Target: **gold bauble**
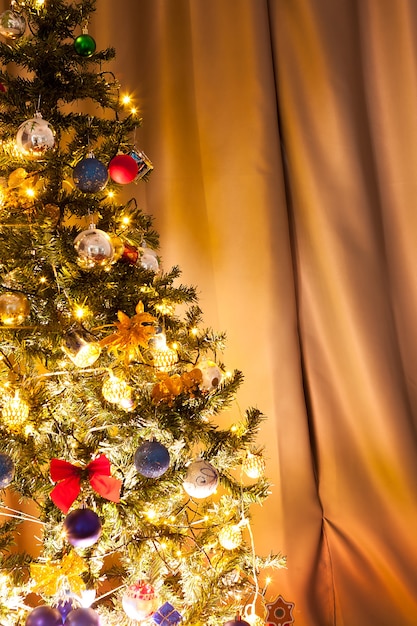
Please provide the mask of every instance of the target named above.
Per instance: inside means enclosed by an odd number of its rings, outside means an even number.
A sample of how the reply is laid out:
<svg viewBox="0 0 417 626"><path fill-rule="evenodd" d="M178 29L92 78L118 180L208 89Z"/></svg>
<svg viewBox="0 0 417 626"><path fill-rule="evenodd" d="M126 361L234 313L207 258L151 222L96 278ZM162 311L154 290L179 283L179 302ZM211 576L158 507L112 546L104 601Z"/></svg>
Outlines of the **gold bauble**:
<svg viewBox="0 0 417 626"><path fill-rule="evenodd" d="M30 313L30 306L25 294L14 292L7 292L0 295L0 321L5 325L11 326L20 325L26 320Z"/></svg>
<svg viewBox="0 0 417 626"><path fill-rule="evenodd" d="M152 353L154 366L161 371L167 371L171 369L174 364L178 362L178 356L177 351L169 347L166 343L166 337L164 333L158 333L152 337L149 343Z"/></svg>
<svg viewBox="0 0 417 626"><path fill-rule="evenodd" d="M178 356L176 351L172 349L167 346L164 350L156 350L152 352L153 356L153 360L154 366L158 369L162 371L167 371L173 367L178 360Z"/></svg>
<svg viewBox="0 0 417 626"><path fill-rule="evenodd" d="M61 210L59 206L51 203L47 203L43 208L43 213L46 218L50 220L51 223L54 227L58 223L61 217Z"/></svg>
<svg viewBox="0 0 417 626"><path fill-rule="evenodd" d="M12 431L17 433L21 431L23 426L25 426L29 415L29 407L25 401L20 396L17 391L15 395L5 400L1 412L4 425Z"/></svg>
<svg viewBox="0 0 417 626"><path fill-rule="evenodd" d="M111 374L108 379L104 381L102 388L102 394L106 401L118 405L125 410L129 410L133 408L132 393L132 387L125 381L112 374Z"/></svg>
<svg viewBox="0 0 417 626"><path fill-rule="evenodd" d="M228 550L232 550L240 546L242 542L242 533L240 525L236 524L234 525L228 525L224 527L220 530L218 538L220 543L222 547Z"/></svg>
<svg viewBox="0 0 417 626"><path fill-rule="evenodd" d="M244 472L249 478L257 479L264 475L266 463L263 457L259 454L248 453L246 457L243 462L242 467Z"/></svg>

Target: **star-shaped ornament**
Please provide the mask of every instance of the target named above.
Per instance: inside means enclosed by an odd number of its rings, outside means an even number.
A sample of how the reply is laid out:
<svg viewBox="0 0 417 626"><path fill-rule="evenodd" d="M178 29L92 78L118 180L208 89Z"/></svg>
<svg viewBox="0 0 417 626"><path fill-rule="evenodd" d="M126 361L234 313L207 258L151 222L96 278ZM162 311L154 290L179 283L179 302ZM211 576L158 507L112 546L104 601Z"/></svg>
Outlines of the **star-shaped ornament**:
<svg viewBox="0 0 417 626"><path fill-rule="evenodd" d="M294 618L292 614L292 611L295 605L294 603L289 602L285 601L283 597L280 594L274 601L270 603L266 603L267 615L266 622L275 626L289 626L294 623Z"/></svg>

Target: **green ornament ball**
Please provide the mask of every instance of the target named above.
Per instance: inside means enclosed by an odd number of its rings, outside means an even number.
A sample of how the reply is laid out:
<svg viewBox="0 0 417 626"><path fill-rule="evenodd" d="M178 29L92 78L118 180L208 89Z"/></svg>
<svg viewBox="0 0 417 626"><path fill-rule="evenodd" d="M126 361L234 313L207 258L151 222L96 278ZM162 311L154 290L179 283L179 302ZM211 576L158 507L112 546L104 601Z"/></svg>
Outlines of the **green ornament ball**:
<svg viewBox="0 0 417 626"><path fill-rule="evenodd" d="M81 56L85 57L89 57L93 55L96 49L96 43L94 39L88 33L83 33L77 37L74 41L74 47L77 53Z"/></svg>

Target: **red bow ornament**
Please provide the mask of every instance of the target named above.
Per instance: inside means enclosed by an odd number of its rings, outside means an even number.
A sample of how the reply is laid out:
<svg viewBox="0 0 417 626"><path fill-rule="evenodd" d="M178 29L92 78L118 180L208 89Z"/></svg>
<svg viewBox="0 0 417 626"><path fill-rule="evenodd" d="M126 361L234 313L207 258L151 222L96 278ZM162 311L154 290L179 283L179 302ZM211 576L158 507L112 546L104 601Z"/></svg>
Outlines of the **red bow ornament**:
<svg viewBox="0 0 417 626"><path fill-rule="evenodd" d="M55 505L66 514L79 494L81 489L81 479L86 474L92 488L100 495L108 500L115 502L120 502L120 497L121 481L110 476L110 463L105 455L101 455L84 467L77 466L63 460L56 459L52 459L50 465L50 474L53 482L58 483L51 492L50 496Z"/></svg>

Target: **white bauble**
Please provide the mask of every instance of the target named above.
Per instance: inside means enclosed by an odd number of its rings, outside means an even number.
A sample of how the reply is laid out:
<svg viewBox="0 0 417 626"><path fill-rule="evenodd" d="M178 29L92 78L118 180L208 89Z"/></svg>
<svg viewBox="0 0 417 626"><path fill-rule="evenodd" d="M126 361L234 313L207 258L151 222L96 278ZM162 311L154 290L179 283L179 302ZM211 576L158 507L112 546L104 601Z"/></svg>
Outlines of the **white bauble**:
<svg viewBox="0 0 417 626"><path fill-rule="evenodd" d="M200 362L196 364L196 368L198 368L202 373L202 381L199 386L200 390L208 392L214 391L218 387L222 380L223 374L219 367L216 364L216 363L210 360L206 360Z"/></svg>
<svg viewBox="0 0 417 626"><path fill-rule="evenodd" d="M203 459L199 459L191 464L188 469L186 476L184 480L183 487L186 493L192 497L201 499L210 496L216 491L219 481L219 476L217 471L210 463Z"/></svg>

